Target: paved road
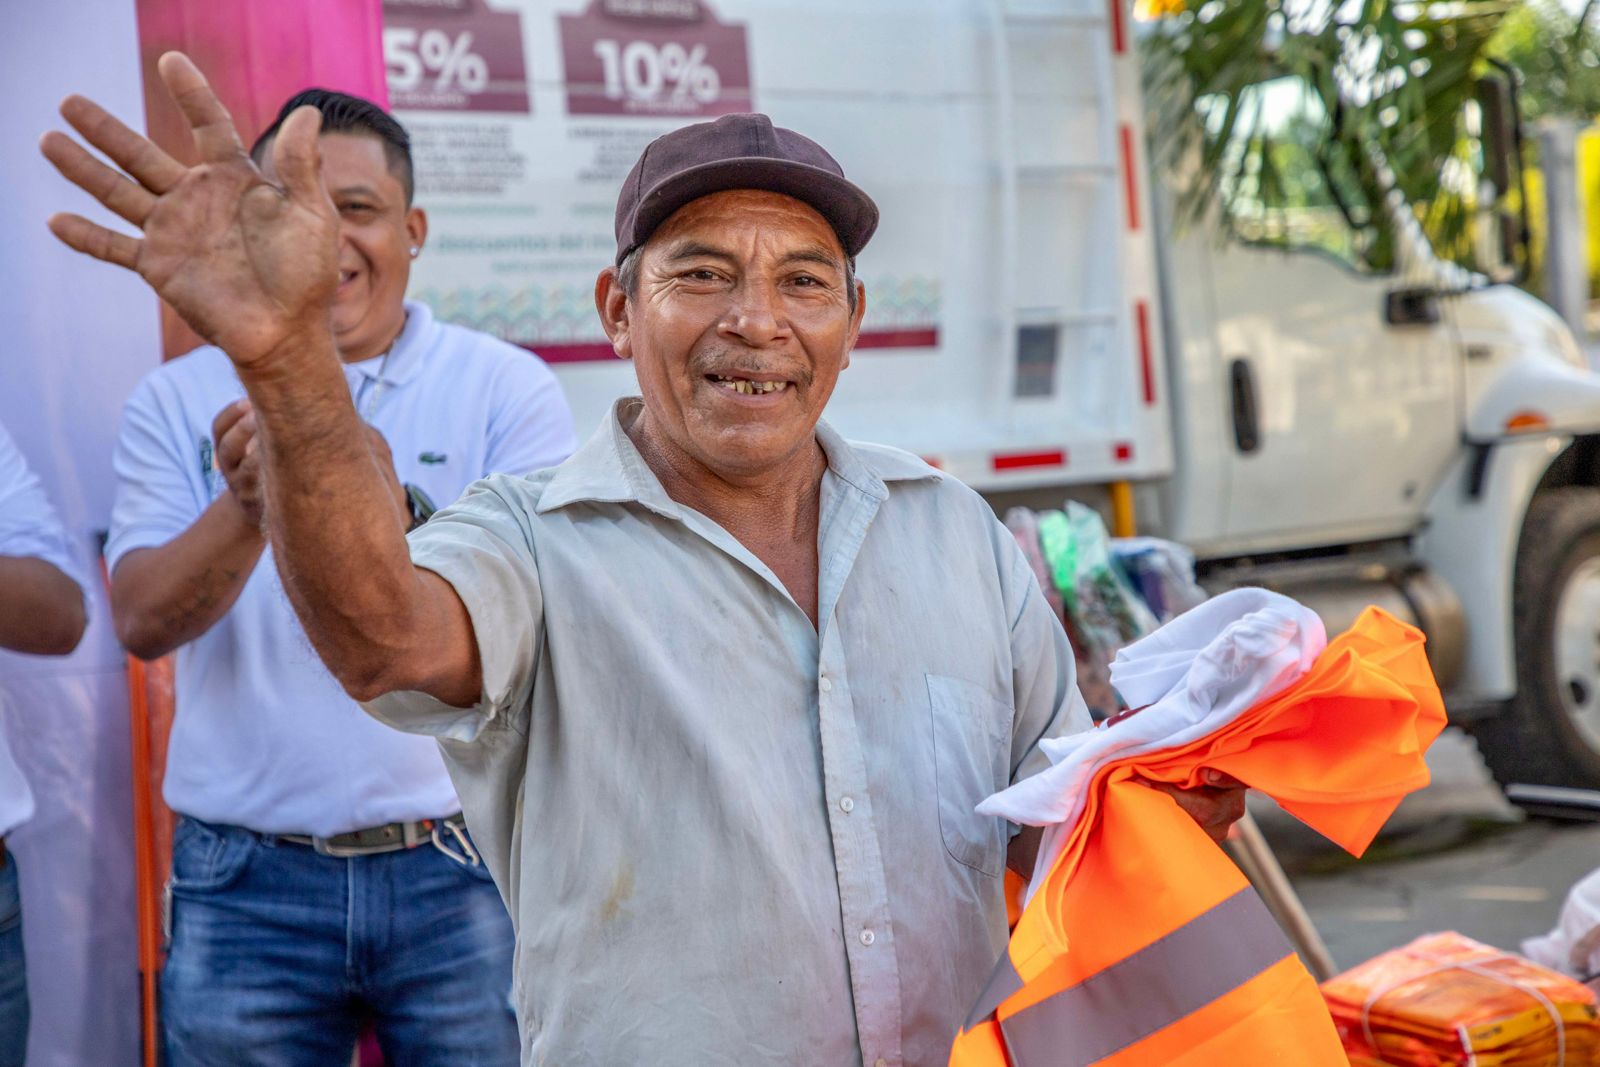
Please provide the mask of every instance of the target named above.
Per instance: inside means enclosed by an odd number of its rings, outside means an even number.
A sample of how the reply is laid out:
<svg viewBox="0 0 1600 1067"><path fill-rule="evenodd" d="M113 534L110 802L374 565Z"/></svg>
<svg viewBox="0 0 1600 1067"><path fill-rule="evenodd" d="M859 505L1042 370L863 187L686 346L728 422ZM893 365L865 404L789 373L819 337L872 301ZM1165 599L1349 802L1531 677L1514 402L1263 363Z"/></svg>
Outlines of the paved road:
<svg viewBox="0 0 1600 1067"><path fill-rule="evenodd" d="M1547 932L1554 924L1569 886L1600 865L1600 824L1559 824L1526 818L1503 800L1484 768L1472 740L1454 728L1442 735L1428 755L1435 783L1404 801L1366 857L1357 862L1267 801L1251 806L1340 968L1348 967L1424 933L1450 929L1499 947L1516 950L1524 938Z"/></svg>

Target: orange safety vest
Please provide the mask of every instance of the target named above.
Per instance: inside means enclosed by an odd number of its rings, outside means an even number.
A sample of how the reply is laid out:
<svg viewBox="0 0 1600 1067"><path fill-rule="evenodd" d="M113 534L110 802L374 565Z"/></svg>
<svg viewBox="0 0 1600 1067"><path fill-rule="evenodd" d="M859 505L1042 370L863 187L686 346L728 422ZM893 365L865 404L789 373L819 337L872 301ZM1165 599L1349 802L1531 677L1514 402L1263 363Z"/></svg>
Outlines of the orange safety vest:
<svg viewBox="0 0 1600 1067"><path fill-rule="evenodd" d="M1112 760L1094 772L1082 816L1018 921L1007 950L953 1046L950 1067L1084 1067L1088 1065L1347 1065L1320 990L1247 880L1220 849L1171 798L1135 781L1137 776L1187 787L1199 785L1202 768L1221 770L1275 798L1286 810L1358 856L1404 796L1428 783L1423 753L1446 724L1443 704L1425 657L1421 632L1369 607L1349 631L1332 640L1303 677L1214 732L1183 745Z"/></svg>

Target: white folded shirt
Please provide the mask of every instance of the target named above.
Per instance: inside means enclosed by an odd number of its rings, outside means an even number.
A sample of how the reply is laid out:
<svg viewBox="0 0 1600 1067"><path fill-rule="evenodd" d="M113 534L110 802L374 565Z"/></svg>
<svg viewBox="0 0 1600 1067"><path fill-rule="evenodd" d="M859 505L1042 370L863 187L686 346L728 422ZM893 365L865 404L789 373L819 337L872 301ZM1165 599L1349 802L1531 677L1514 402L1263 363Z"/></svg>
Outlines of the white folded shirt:
<svg viewBox="0 0 1600 1067"><path fill-rule="evenodd" d="M976 811L1020 824L1047 827L1028 896L1053 864L1082 811L1093 774L1108 762L1189 743L1227 725L1254 706L1278 694L1305 675L1328 641L1319 616L1290 598L1256 587L1223 592L1119 651L1111 667L1111 681L1129 707L1143 710L1113 724L1039 743L1053 765L983 800Z"/></svg>

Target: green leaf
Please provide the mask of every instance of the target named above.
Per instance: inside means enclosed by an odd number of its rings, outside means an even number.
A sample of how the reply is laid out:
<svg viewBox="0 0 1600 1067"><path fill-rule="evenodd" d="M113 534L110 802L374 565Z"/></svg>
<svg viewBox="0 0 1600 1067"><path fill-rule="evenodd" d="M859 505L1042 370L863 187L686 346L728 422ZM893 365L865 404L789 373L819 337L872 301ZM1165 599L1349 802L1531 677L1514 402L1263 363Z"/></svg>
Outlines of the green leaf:
<svg viewBox="0 0 1600 1067"><path fill-rule="evenodd" d="M1180 222L1193 222L1217 204L1279 218L1267 231L1285 239L1346 240L1334 231L1355 228L1365 265L1380 270L1391 268L1394 246L1376 159L1382 159L1442 253L1466 257L1471 251L1474 182L1442 181L1441 174L1466 174L1473 157L1464 120L1497 30L1523 6L1511 0L1459 0L1398 3L1384 0L1184 0L1182 11L1152 24L1144 38L1146 94L1157 155L1178 193ZM1314 125L1298 128L1299 147L1271 127L1282 124L1283 89L1262 90L1267 85L1300 84Z"/></svg>

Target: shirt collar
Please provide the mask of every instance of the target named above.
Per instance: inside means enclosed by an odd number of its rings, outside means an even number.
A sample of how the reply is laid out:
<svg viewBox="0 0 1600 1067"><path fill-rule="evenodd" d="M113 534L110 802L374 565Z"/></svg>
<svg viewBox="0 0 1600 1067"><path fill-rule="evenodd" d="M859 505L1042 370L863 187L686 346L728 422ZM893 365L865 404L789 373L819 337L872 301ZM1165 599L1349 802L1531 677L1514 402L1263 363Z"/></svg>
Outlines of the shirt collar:
<svg viewBox="0 0 1600 1067"><path fill-rule="evenodd" d="M553 473L535 510L542 514L578 502L636 502L668 517L681 518L681 513L623 428L643 402L634 395L617 400L595 434ZM887 482L941 478L941 474L917 458L895 449L872 445L853 446L824 421L817 422L816 435L834 475L880 503L888 497Z"/></svg>
<svg viewBox="0 0 1600 1067"><path fill-rule="evenodd" d="M407 318L404 327L391 348L386 366L382 354L360 362L347 365L350 369L376 382L381 368L383 383L389 386L404 385L419 373L425 361L425 354L433 345L434 335L438 328L428 305L415 301L405 301L404 306Z"/></svg>

